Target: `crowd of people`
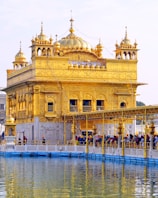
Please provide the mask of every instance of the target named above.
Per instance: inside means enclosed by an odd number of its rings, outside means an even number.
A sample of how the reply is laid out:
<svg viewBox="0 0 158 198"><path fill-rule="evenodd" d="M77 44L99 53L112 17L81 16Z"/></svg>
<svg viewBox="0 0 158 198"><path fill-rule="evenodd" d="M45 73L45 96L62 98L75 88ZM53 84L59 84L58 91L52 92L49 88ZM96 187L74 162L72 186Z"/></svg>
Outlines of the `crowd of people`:
<svg viewBox="0 0 158 198"><path fill-rule="evenodd" d="M141 145L143 148L145 140L145 139L144 135L137 135L127 134L124 138L124 142L128 144L128 143L135 144L137 146ZM94 135L96 136L89 135L88 138L88 144L92 144L96 146L97 146L101 145L103 137L102 135ZM118 144L118 136L116 135L107 135L105 136L104 137L104 143L107 145ZM86 144L86 136L82 135L78 135L80 136L76 136L76 140L77 144L82 145ZM152 141L153 141L152 146L153 144L153 149L158 147L158 135L154 135ZM149 135L147 134L146 138L146 142L149 144L151 141L151 139ZM121 138L121 143L122 141L122 136Z"/></svg>
<svg viewBox="0 0 158 198"><path fill-rule="evenodd" d="M136 135L128 134L125 137L124 135L124 140L121 135L120 142L121 144L122 142L123 139L124 141L125 145L130 145L138 147L144 147L145 140L145 136L144 135L140 135L134 134ZM88 144L91 145L97 146L101 146L103 138L103 136L98 134L94 135L90 134L88 136ZM118 143L118 135L105 135L104 138L104 143L106 146L110 146L117 145ZM146 141L147 145L150 145L150 142L153 141L152 144L153 149L158 149L158 135L153 135L153 138L151 139L150 135L147 134L146 137ZM79 145L85 145L86 143L86 135L81 134L81 135L76 136L76 144ZM24 135L22 139L20 138L18 139L18 143L19 145L23 145L27 144L27 137ZM46 140L44 136L42 136L42 141L41 139L42 144L46 144ZM2 135L0 138L1 141L4 140L4 134L2 134Z"/></svg>

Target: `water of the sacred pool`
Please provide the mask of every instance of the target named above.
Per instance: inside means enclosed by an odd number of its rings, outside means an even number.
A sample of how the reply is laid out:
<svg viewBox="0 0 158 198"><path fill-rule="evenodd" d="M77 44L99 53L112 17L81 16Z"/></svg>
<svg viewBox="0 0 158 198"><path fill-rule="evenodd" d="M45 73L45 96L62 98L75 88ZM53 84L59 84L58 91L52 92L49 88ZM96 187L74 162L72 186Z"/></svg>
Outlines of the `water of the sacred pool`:
<svg viewBox="0 0 158 198"><path fill-rule="evenodd" d="M129 163L122 163L124 162L94 160L79 158L61 158L33 157L0 157L0 197L13 198L85 198L116 198L139 197L143 198L150 197L158 197L158 167L154 166L155 165L150 166L137 164L133 165Z"/></svg>

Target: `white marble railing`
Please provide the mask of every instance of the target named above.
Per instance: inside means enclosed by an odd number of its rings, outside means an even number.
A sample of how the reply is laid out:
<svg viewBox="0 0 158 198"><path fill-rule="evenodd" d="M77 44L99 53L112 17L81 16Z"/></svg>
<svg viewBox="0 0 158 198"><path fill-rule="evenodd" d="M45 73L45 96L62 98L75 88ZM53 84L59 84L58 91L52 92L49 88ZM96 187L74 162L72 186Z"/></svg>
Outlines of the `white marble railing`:
<svg viewBox="0 0 158 198"><path fill-rule="evenodd" d="M5 145L0 145L0 153L5 152L22 152L20 153L27 152L49 152L47 153L54 152L58 152L81 153L85 153L86 151L86 146L74 145L15 145L15 146L11 148L4 144ZM121 155L132 157L139 157L143 159L145 150L144 149L132 148L125 148L124 151L124 155L122 148L112 147L105 147L104 151L106 155L108 155L123 156ZM88 146L88 153L98 154L102 154L102 147ZM148 149L147 152L147 157L150 158L158 159L158 150L152 149L153 150Z"/></svg>

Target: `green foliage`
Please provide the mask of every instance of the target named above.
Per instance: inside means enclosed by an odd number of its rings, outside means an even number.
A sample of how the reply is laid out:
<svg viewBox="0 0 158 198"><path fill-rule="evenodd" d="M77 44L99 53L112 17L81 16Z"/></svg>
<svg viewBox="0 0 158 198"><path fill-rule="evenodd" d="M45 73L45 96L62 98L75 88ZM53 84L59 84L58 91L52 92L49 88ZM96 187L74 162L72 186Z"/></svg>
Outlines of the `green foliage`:
<svg viewBox="0 0 158 198"><path fill-rule="evenodd" d="M144 103L140 101L136 101L136 106L145 106L145 103Z"/></svg>
<svg viewBox="0 0 158 198"><path fill-rule="evenodd" d="M136 106L145 106L145 104L144 103L140 101L136 101ZM136 120L136 124L139 125L141 124L141 120Z"/></svg>

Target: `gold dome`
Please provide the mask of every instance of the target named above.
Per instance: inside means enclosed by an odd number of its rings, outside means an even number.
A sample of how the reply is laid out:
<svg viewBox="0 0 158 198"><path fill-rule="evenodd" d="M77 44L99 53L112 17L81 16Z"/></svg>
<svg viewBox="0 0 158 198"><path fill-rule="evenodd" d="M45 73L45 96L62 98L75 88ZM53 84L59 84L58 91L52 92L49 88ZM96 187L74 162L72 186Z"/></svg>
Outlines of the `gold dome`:
<svg viewBox="0 0 158 198"><path fill-rule="evenodd" d="M69 49L80 49L80 50L84 49L91 50L92 48L90 44L82 39L82 38L76 36L75 34L71 33L69 35L63 38L59 41L57 42L60 43L60 47L62 48Z"/></svg>
<svg viewBox="0 0 158 198"><path fill-rule="evenodd" d="M55 42L54 45L55 50L56 49L60 49L60 43L59 42Z"/></svg>
<svg viewBox="0 0 158 198"><path fill-rule="evenodd" d="M44 40L48 40L48 38L46 37L47 36L41 33L42 34L38 35L38 39L41 40L46 41Z"/></svg>
<svg viewBox="0 0 158 198"><path fill-rule="evenodd" d="M60 49L60 44L57 40L57 36L59 35L56 35L56 42L54 44L54 48L56 49Z"/></svg>
<svg viewBox="0 0 158 198"><path fill-rule="evenodd" d="M99 42L96 46L97 49L102 50L103 48L103 44L102 46L100 39Z"/></svg>
<svg viewBox="0 0 158 198"><path fill-rule="evenodd" d="M80 37L76 36L74 33L73 24L72 24L74 20L72 18L70 19L71 25L71 26L69 30L70 32L71 33L57 42L60 43L60 49L67 50L86 50L91 51L92 47L91 45ZM54 44L56 44L55 42Z"/></svg>
<svg viewBox="0 0 158 198"><path fill-rule="evenodd" d="M126 37L122 40L121 44L131 45L129 44L131 44L129 39L126 38Z"/></svg>
<svg viewBox="0 0 158 198"><path fill-rule="evenodd" d="M39 35L35 37L35 41L48 41L49 40L45 34L43 32L43 23L41 23L41 31ZM51 37L50 40L51 42ZM33 38L33 40L34 40L34 39Z"/></svg>
<svg viewBox="0 0 158 198"><path fill-rule="evenodd" d="M24 54L21 50L21 46L20 49L18 53L16 54L15 59L16 62L26 62L26 58Z"/></svg>
<svg viewBox="0 0 158 198"><path fill-rule="evenodd" d="M48 42L48 39L46 35L44 34L43 34L42 30L41 32L37 37L36 39L43 41L47 40Z"/></svg>
<svg viewBox="0 0 158 198"><path fill-rule="evenodd" d="M18 53L16 54L15 59L13 62L14 68L15 69L17 69L27 66L28 63L24 54L21 49L21 41L20 43L20 49Z"/></svg>
<svg viewBox="0 0 158 198"><path fill-rule="evenodd" d="M123 44L127 45L131 45L131 43L129 39L127 37L127 27L125 27L126 29L125 33L125 37L121 42L121 44L125 45Z"/></svg>

